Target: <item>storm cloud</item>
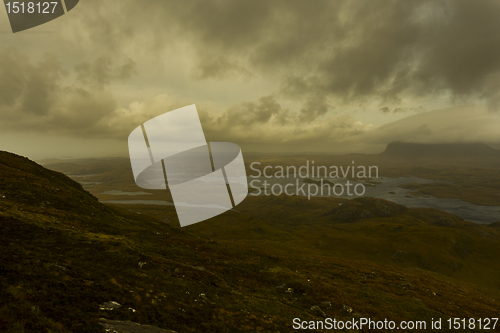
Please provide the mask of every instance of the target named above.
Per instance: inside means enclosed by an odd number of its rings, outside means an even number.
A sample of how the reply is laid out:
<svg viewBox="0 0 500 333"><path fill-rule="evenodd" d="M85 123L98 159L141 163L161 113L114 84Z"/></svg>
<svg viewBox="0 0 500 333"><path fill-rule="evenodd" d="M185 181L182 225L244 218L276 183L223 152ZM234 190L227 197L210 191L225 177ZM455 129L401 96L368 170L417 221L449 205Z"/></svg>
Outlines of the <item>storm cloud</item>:
<svg viewBox="0 0 500 333"><path fill-rule="evenodd" d="M484 131L488 124L477 119L496 119L500 104L500 3L492 0L476 1L457 0L415 1L376 0L372 1L322 1L277 0L267 1L195 0L190 2L125 0L112 2L87 0L64 17L47 24L45 28L55 33L43 35L36 40L29 37L29 31L12 36L1 35L4 47L0 51L0 117L2 130L20 130L57 133L75 137L123 139L139 123L173 108L196 103L208 136L220 140L231 140L256 150L265 145L277 145L276 149L294 151L311 145L329 151L332 146L349 143L354 147L367 147L404 139L443 141L486 139L490 142L500 142L500 135L490 134L486 137L472 133ZM435 109L446 109L447 117L462 114L447 125L437 126L429 121L403 127L404 119L423 119ZM463 109L468 105L476 105L491 116ZM391 124L399 124L405 131L396 130ZM468 111L473 117L465 117Z"/></svg>
<svg viewBox="0 0 500 333"><path fill-rule="evenodd" d="M181 40L189 45L193 58L191 64L193 75L202 79L241 75L277 76L281 82L283 93L298 95L323 94L336 97L341 101L358 101L362 97L374 97L382 99L399 99L403 93L417 96L450 92L455 98L472 97L491 98L497 94L500 59L500 4L496 1L400 1L382 0L354 2L350 1L321 1L309 2L289 0L283 1L192 1L188 4L175 1L151 1L147 3L131 0L110 4L90 0L78 17L83 27L77 35L95 48L106 49L110 52L126 52L127 48L136 43L147 50L160 50L178 46Z"/></svg>

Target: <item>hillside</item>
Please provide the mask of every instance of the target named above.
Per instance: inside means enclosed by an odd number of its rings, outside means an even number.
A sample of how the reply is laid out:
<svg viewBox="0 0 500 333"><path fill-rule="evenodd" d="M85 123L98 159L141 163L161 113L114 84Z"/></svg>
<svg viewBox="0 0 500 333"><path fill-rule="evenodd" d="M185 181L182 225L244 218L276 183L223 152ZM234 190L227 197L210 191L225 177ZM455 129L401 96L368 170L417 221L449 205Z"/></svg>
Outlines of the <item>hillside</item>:
<svg viewBox="0 0 500 333"><path fill-rule="evenodd" d="M184 229L199 236L242 243L252 246L264 246L275 251L306 255L326 256L348 260L360 260L402 268L417 269L447 280L472 284L488 293L498 293L500 289L500 260L497 254L500 249L500 230L496 224L488 225L481 225L466 221L454 215L434 209L422 208L408 208L382 199L360 198L349 200L333 198L315 198L311 200L301 197L281 197L248 197L237 209L250 216L246 218L240 217L236 225L235 218L228 216L193 225ZM334 209L325 210L326 206Z"/></svg>
<svg viewBox="0 0 500 333"><path fill-rule="evenodd" d="M25 158L0 151L0 314L0 331L16 332L104 332L103 323L116 330L125 320L177 332L290 332L293 318L318 320L326 316L346 320L367 316L373 320L428 320L439 317L494 317L498 315L498 298L494 292L486 293L472 284L430 271L369 261L342 258L327 251L312 251L307 243L316 240L301 231L314 229L310 216L317 213L318 221L325 224L320 230L333 241L327 246L335 247L333 240L344 225L334 219L334 208L345 201L327 200L309 202L295 198L247 198L239 212L232 211L189 228L179 229L129 206L130 211L104 205L77 183L60 173L48 170ZM369 224L397 232L381 218L395 219L392 223L404 225L408 210L396 210L386 217L362 216L368 218L348 225L361 227L358 236L350 238L362 244L370 230ZM445 223L438 228L461 228L462 221L443 222L438 212L431 212L436 218L425 223ZM494 240L498 237L498 229L491 227L488 237ZM425 218L416 217L407 224L413 225ZM122 306L109 311L113 305L112 300ZM300 213L300 207L308 207L307 212ZM287 239L292 243L281 246ZM170 216L173 211L163 211Z"/></svg>
<svg viewBox="0 0 500 333"><path fill-rule="evenodd" d="M386 156L408 158L417 158L434 157L441 158L445 157L464 158L500 158L500 151L492 148L483 143L460 143L438 144L406 143L402 142L393 142L388 144L385 151L379 155Z"/></svg>

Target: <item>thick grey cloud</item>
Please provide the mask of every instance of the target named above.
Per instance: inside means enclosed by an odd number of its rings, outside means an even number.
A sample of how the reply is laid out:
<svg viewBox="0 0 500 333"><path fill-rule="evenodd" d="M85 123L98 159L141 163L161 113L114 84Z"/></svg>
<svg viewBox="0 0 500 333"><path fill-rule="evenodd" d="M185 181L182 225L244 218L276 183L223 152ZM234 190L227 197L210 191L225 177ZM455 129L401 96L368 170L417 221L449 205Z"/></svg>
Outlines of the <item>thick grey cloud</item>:
<svg viewBox="0 0 500 333"><path fill-rule="evenodd" d="M77 74L77 80L83 82L81 83L102 86L107 85L111 82L117 80L127 80L135 74L137 74L135 62L129 59L124 63L117 66L110 57L104 57L100 56L91 63L85 62L75 66L75 71Z"/></svg>
<svg viewBox="0 0 500 333"><path fill-rule="evenodd" d="M48 114L56 101L54 94L57 90L57 81L61 74L62 70L56 60L48 55L38 64L31 64L26 57L14 50L7 50L0 53L0 95L0 108L7 110L4 116L8 118L15 117L17 112L25 114L31 114L35 116L42 116Z"/></svg>
<svg viewBox="0 0 500 333"><path fill-rule="evenodd" d="M107 119L114 116L118 107L116 100L103 84L113 79L121 79L124 75L128 75L130 65L126 63L114 72L109 70L108 66L104 66L105 70L101 69L99 75L94 75L90 66L87 72L81 70L87 68L85 64L77 66L76 72L64 68L59 61L56 54L45 54L39 62L35 62L17 51L9 50L0 53L0 116L2 120L0 124L1 131L27 131L45 133L65 134L75 136L82 136L91 134L95 136L110 136L111 130L106 123ZM71 79L76 74L84 84L79 84Z"/></svg>
<svg viewBox="0 0 500 333"><path fill-rule="evenodd" d="M370 139L379 142L408 137L445 141L449 139L472 140L473 136L458 134L481 130L488 122L460 123L460 129L449 126L437 128L429 122L405 126L403 131L384 126L375 132L370 124L378 116L393 120L403 114L421 113L434 107L482 103L494 112L500 105L500 1L438 0L308 1L296 0L196 0L185 2L170 0L124 0L109 2L85 0L67 16L50 24L58 37L52 55L44 57L42 50L31 53L9 50L0 52L0 114L3 129L61 133L76 136L123 138L139 123L159 114L196 101L209 137L257 146L271 142L291 150L321 142L317 147L326 147L333 142L355 143ZM243 85L247 80L271 87L265 91L242 91L239 101L211 98L214 92ZM141 99L127 96L141 90ZM24 39L19 38L19 49L23 51ZM366 113L353 114L352 110L361 110Z"/></svg>
<svg viewBox="0 0 500 333"><path fill-rule="evenodd" d="M246 102L231 106L220 117L215 120L216 124L225 126L245 126L245 127L262 124L270 122L280 125L285 125L288 121L289 111L282 108L280 104L275 99L273 96L266 96L261 98L260 98L258 102Z"/></svg>
<svg viewBox="0 0 500 333"><path fill-rule="evenodd" d="M472 107L455 107L418 114L393 122L383 125L371 131L365 132L358 140L367 144L373 144L383 146L388 143L396 141L403 142L434 143L475 142L482 142L492 144L498 144L498 129L500 125L500 116L496 113L492 113L488 111L486 106L476 106Z"/></svg>
<svg viewBox="0 0 500 333"><path fill-rule="evenodd" d="M99 49L117 53L124 52L133 44L158 53L167 48L177 47L180 39L193 51L192 74L201 79L241 76L264 76L276 78L282 82L281 92L286 97L299 99L303 105L301 113L303 120L310 120L322 115L327 104L321 101L334 98L336 103L358 103L366 99L397 102L404 96L417 97L449 93L454 99L482 98L491 101L491 107L496 107L500 85L500 2L491 0L477 1L458 0L418 1L377 0L373 1L325 1L275 0L238 1L204 0L186 2L170 1L151 1L145 2L126 0L111 4L89 0L79 15L82 29L74 34Z"/></svg>

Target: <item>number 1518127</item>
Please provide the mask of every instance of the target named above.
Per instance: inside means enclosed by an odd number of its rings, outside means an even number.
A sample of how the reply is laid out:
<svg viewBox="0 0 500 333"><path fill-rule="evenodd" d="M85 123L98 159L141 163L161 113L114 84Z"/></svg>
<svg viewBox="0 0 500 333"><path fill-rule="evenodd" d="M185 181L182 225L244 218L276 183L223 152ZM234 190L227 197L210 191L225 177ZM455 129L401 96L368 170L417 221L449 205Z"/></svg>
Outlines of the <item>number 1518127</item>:
<svg viewBox="0 0 500 333"><path fill-rule="evenodd" d="M8 14L26 13L47 14L54 13L55 10L59 2L40 2L36 3L32 2L7 2L6 7Z"/></svg>

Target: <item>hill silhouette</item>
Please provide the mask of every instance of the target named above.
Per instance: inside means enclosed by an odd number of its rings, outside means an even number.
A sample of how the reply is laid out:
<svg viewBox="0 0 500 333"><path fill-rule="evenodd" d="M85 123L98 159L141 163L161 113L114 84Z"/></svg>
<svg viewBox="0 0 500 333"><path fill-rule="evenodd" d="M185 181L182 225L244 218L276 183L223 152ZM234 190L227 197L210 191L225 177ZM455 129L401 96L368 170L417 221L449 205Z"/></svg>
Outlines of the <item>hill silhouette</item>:
<svg viewBox="0 0 500 333"><path fill-rule="evenodd" d="M459 157L463 158L486 157L500 157L500 151L493 148L483 143L458 143L436 144L409 143L401 142L393 142L388 144L385 151L380 154L382 156L386 156L408 158L414 158L435 157L439 158L446 157Z"/></svg>
<svg viewBox="0 0 500 333"><path fill-rule="evenodd" d="M386 200L364 197L360 197L348 201L330 211L328 214L332 216L334 220L341 222L354 222L361 219L384 217L392 217L403 213L408 210L406 207Z"/></svg>
<svg viewBox="0 0 500 333"><path fill-rule="evenodd" d="M392 228L405 224L414 229L433 215L436 222L444 220L442 213L401 209L391 210L387 215L383 204L367 201L362 204L370 214L355 215L356 223L342 223L325 214L341 202L336 199L311 202L294 197L250 198L239 212L232 211L189 228L177 228L151 216L110 206L105 205L65 175L47 169L21 156L0 151L0 332L102 332L120 328L121 333L152 326L175 332L291 332L293 318L316 320L328 317L346 320L363 317L379 320L428 320L440 317L496 317L498 308L495 294L481 291L471 284L429 271L371 261L340 258L327 251L318 251L296 239L310 240L305 228L314 229L315 222L325 236L334 237L350 234L361 244L378 228L391 230L390 238L411 230ZM447 230L461 239L453 248L457 255L474 258L475 253L496 243L499 228L477 227L451 218L450 223L436 226L432 231ZM336 232L347 225L360 229L342 234ZM292 241L296 252L280 245L286 239ZM442 233L438 233L431 241L436 251ZM475 237L483 231L486 242L479 244ZM468 228L472 241L460 232ZM231 240L243 236L247 237L239 242ZM487 257L481 265L492 264ZM403 253L396 259L405 261Z"/></svg>

